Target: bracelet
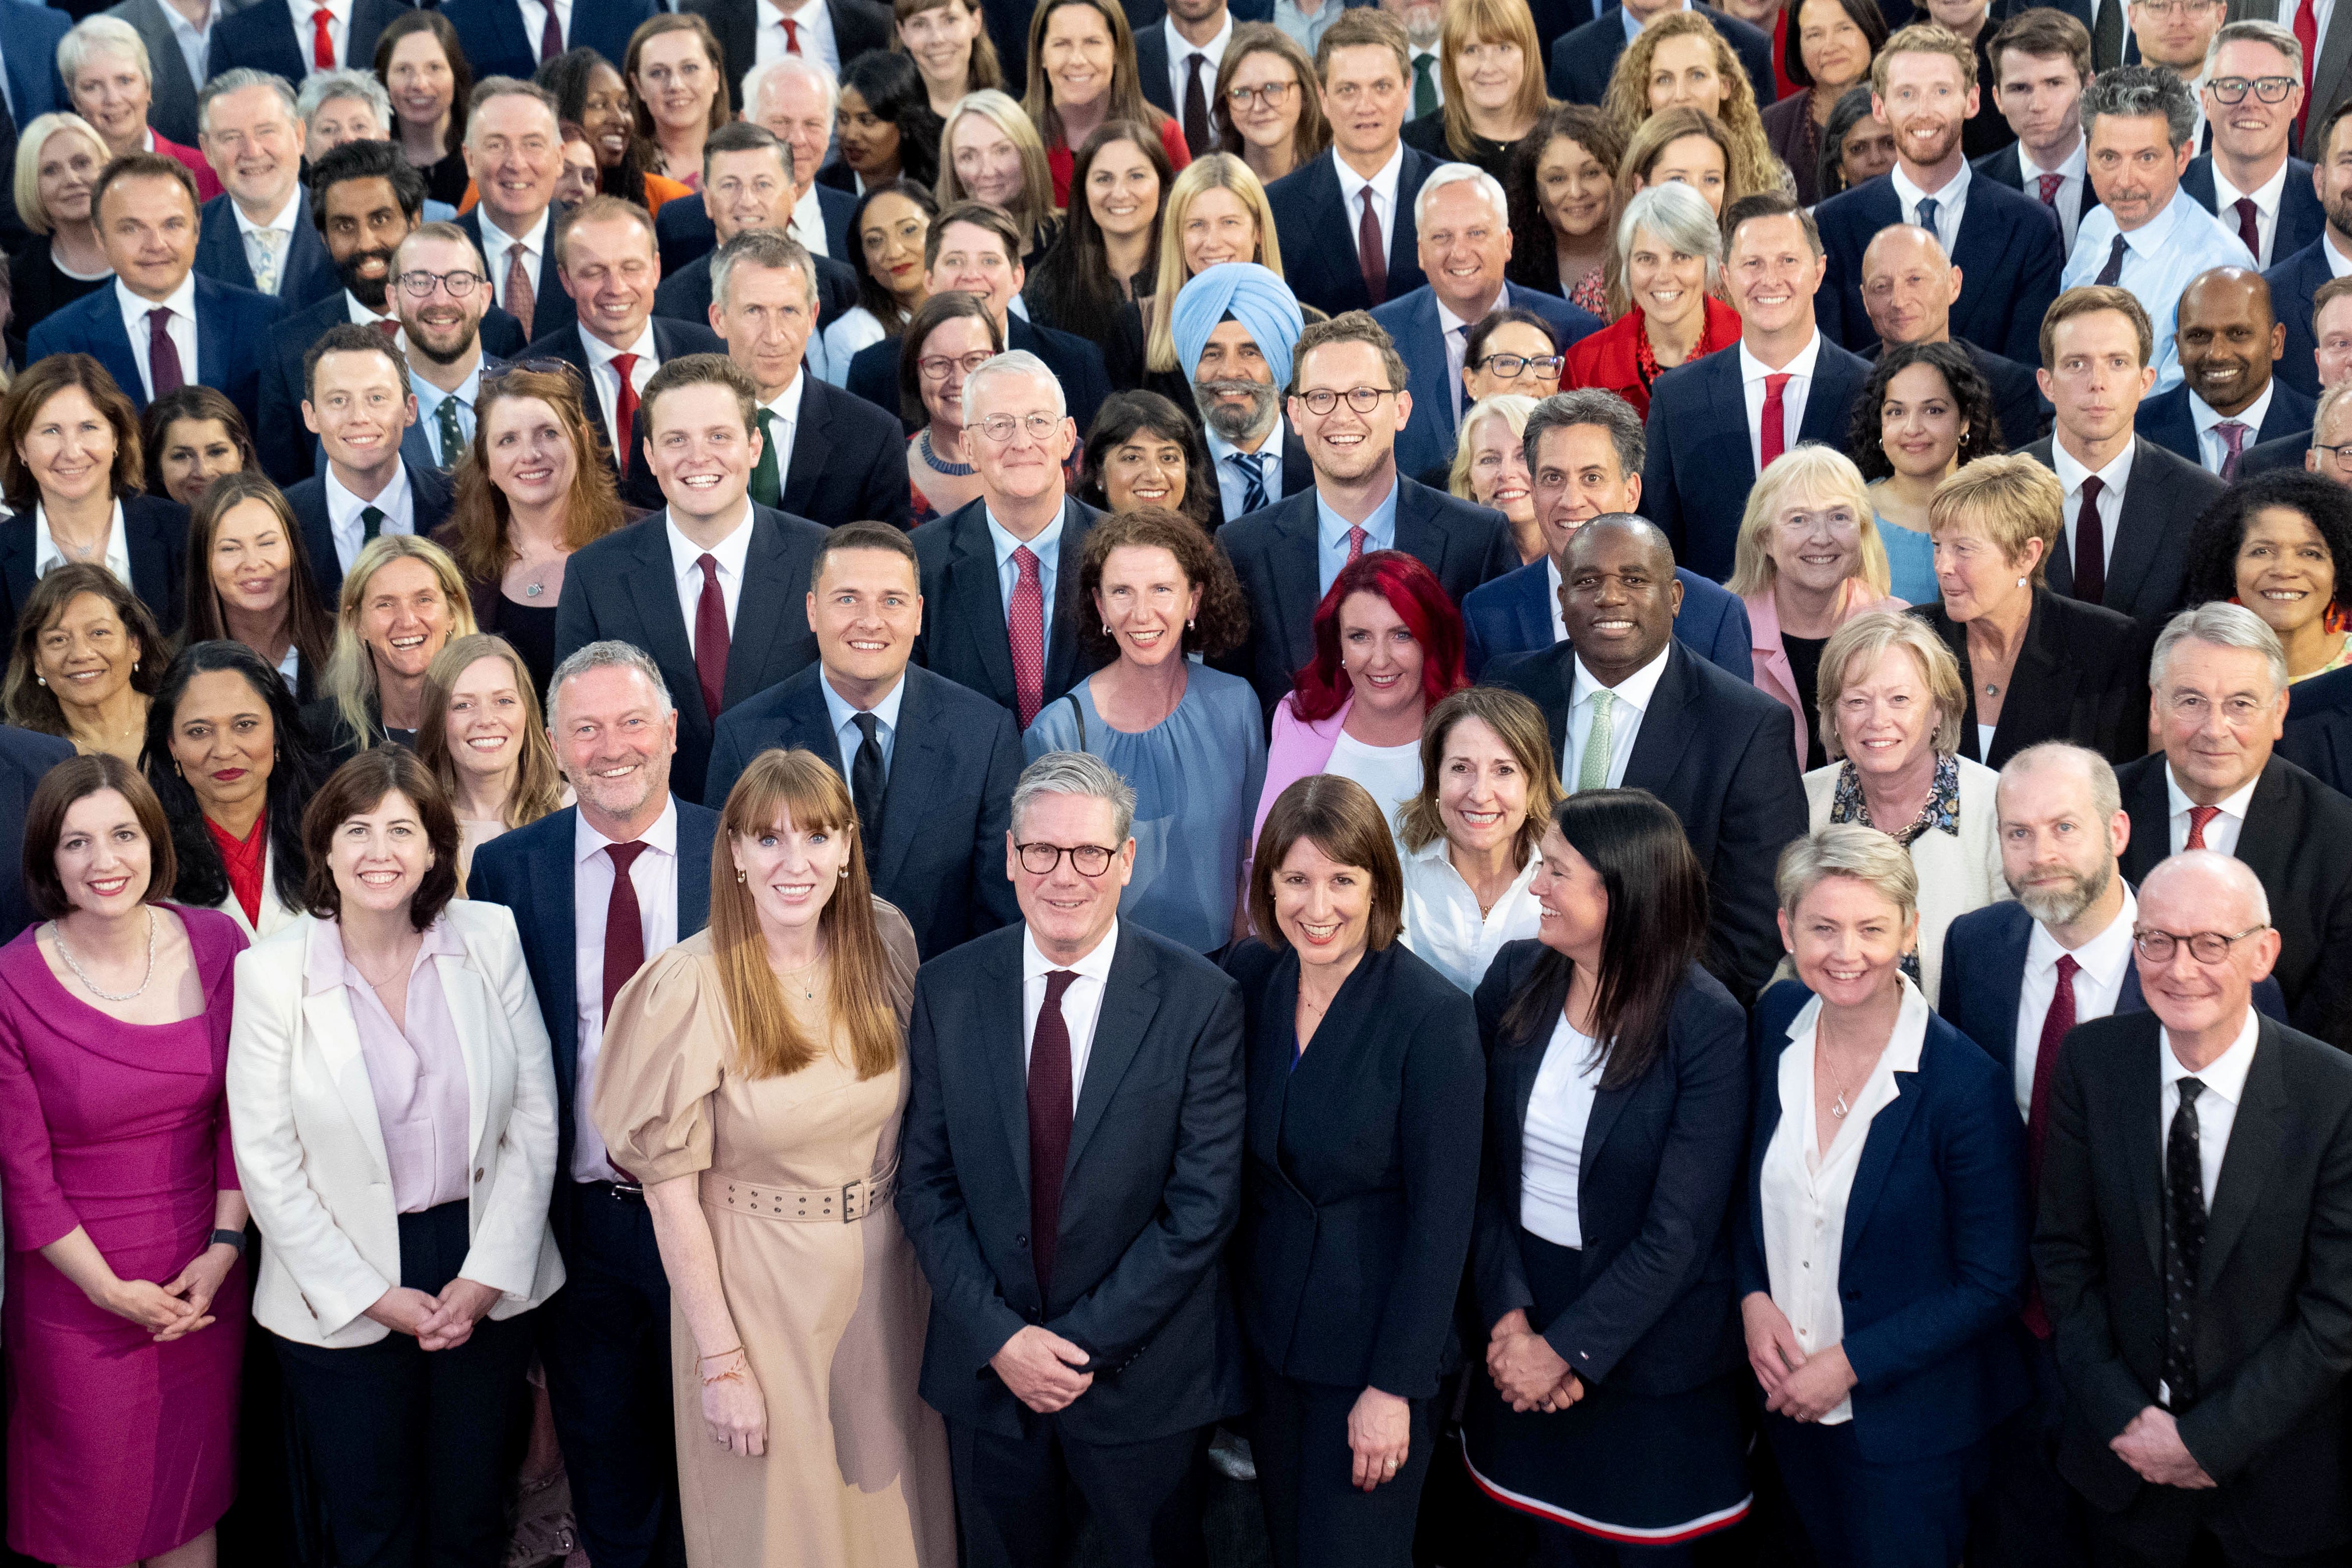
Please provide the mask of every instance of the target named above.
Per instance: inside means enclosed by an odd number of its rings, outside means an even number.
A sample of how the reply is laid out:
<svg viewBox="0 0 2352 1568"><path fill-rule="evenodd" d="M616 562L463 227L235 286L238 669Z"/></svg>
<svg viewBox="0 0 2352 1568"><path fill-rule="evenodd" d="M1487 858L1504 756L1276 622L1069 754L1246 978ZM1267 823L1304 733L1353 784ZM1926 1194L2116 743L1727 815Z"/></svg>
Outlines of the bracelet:
<svg viewBox="0 0 2352 1568"><path fill-rule="evenodd" d="M247 1249L247 1237L246 1231L221 1228L212 1231L207 1245L230 1245L242 1257Z"/></svg>
<svg viewBox="0 0 2352 1568"><path fill-rule="evenodd" d="M710 1355L698 1356L697 1361L698 1366L704 1363L720 1360L741 1352L743 1348L740 1343L726 1351Z"/></svg>

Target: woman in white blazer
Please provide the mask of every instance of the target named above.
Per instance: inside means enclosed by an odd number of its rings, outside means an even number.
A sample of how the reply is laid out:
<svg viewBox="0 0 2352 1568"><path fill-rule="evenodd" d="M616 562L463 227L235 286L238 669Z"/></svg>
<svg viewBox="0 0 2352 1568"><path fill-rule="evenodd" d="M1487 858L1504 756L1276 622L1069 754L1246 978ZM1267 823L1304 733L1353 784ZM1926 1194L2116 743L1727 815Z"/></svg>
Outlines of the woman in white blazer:
<svg viewBox="0 0 2352 1568"><path fill-rule="evenodd" d="M194 643L174 658L149 707L142 766L170 820L179 872L174 896L179 901L218 909L236 921L249 942L266 939L293 924L303 909L307 858L302 848L302 815L320 783L320 764L301 726L297 705L282 679L241 641L215 640Z"/></svg>
<svg viewBox="0 0 2352 1568"><path fill-rule="evenodd" d="M551 1051L511 914L504 906L454 901L458 832L446 794L410 751L384 744L347 762L320 789L303 817L307 912L240 956L228 1067L230 1117L238 1172L265 1242L253 1312L274 1337L302 1451L329 1539L326 1559L351 1563L499 1564L505 1556L504 1489L530 1342L523 1318L563 1281L547 1216L558 1143Z"/></svg>
<svg viewBox="0 0 2352 1568"><path fill-rule="evenodd" d="M1996 816L1997 772L1957 754L1967 703L1957 660L1935 632L1916 616L1894 611L1871 611L1848 619L1825 643L1819 664L1819 721L1831 765L1805 773L1811 832L1835 823L1876 827L1907 848L1917 879L1916 949L1903 957L1903 968L1925 996L1937 996L1946 930L1959 916L2011 896L2002 874Z"/></svg>

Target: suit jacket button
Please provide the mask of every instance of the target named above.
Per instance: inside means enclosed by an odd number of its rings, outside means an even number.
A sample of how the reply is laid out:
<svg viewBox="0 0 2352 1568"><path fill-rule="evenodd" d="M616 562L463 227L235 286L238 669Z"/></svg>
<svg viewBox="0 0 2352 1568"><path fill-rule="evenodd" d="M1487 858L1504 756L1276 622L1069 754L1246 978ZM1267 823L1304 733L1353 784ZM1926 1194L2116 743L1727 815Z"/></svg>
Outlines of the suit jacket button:
<svg viewBox="0 0 2352 1568"><path fill-rule="evenodd" d="M478 1166L473 1174L473 1180L478 1183L484 1180L485 1169Z"/></svg>
<svg viewBox="0 0 2352 1568"><path fill-rule="evenodd" d="M1029 1244L1027 1235L1020 1234L1015 1237L1015 1245L1018 1249L1026 1250Z"/></svg>

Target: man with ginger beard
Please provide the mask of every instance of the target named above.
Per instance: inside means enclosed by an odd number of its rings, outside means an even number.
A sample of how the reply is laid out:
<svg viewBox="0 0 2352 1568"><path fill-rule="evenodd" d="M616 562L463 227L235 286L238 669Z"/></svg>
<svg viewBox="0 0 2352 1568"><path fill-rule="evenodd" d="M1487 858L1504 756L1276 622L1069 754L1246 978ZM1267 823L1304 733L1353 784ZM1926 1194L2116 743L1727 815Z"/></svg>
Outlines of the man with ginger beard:
<svg viewBox="0 0 2352 1568"><path fill-rule="evenodd" d="M2136 417L2137 431L2182 457L2198 463L2227 483L2238 478L2249 449L2262 442L2293 439L2308 434L2315 411L2314 401L2274 379L2272 365L2284 350L2284 330L2273 320L2269 289L2259 274L2240 268L2217 268L2196 277L2184 290L2179 302L2175 338L2182 384L2143 402Z"/></svg>
<svg viewBox="0 0 2352 1568"><path fill-rule="evenodd" d="M503 368L506 362L483 352L480 331L491 299L480 255L469 238L453 224L428 224L411 234L394 249L393 300L407 342L412 391L418 399L418 417L403 441L403 455L410 463L453 471L474 435L480 382Z"/></svg>

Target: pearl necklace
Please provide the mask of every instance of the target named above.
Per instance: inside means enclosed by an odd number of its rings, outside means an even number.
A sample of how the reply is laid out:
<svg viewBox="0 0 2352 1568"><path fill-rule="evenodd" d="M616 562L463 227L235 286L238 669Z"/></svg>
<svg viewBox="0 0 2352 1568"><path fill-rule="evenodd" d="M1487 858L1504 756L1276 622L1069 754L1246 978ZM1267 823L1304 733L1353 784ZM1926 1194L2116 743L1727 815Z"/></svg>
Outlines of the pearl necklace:
<svg viewBox="0 0 2352 1568"><path fill-rule="evenodd" d="M69 971L91 994L102 1000L120 1003L135 999L142 994L152 982L154 971L153 963L160 929L151 907L148 910L148 947L146 969L139 986L129 992L117 994L101 990L78 963L63 941L61 926L54 920L48 922L49 935L58 953Z"/></svg>

